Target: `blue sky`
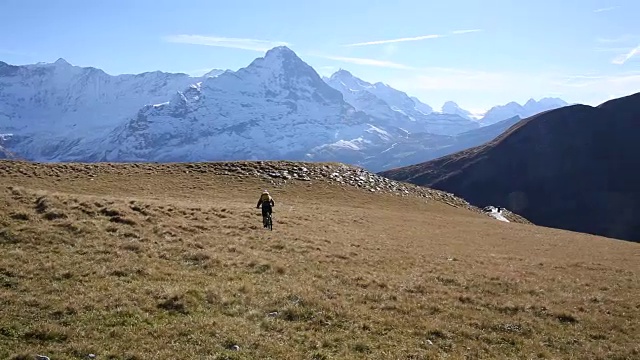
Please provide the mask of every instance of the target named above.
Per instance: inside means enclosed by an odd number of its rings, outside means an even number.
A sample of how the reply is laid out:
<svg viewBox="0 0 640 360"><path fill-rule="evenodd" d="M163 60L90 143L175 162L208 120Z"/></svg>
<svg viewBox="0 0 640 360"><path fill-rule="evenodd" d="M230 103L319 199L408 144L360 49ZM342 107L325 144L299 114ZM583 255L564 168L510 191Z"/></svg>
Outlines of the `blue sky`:
<svg viewBox="0 0 640 360"><path fill-rule="evenodd" d="M284 0L220 1L111 0L107 1L67 0L3 0L0 15L0 60L13 64L52 62L61 56L74 65L98 67L112 74L133 73L156 70L201 74L212 68L235 69L245 66L270 47L286 44L324 76L342 67L369 82L382 81L415 96L438 109L445 100L454 100L467 109L478 111L510 101L523 102L532 97L557 96L571 102L597 104L608 99L640 91L640 0L548 0L534 1L506 0L456 0L438 1L416 0L328 0L320 2Z"/></svg>

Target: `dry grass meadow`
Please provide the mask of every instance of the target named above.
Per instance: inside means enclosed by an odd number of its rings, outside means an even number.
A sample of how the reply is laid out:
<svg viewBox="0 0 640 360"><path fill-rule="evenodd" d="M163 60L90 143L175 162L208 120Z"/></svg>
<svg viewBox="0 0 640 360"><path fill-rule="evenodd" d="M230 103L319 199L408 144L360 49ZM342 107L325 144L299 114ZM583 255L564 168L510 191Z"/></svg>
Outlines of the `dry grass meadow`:
<svg viewBox="0 0 640 360"><path fill-rule="evenodd" d="M64 164L46 165L0 162L0 359L32 359L35 354L47 355L53 360L86 358L89 353L104 359L640 359L640 244L521 224L499 222L486 216L425 199L377 194L321 181L293 182L275 188L260 178L215 175L204 172L187 172L183 165L92 165L81 171ZM263 229L256 204L261 188L270 188L276 202L273 232Z"/></svg>

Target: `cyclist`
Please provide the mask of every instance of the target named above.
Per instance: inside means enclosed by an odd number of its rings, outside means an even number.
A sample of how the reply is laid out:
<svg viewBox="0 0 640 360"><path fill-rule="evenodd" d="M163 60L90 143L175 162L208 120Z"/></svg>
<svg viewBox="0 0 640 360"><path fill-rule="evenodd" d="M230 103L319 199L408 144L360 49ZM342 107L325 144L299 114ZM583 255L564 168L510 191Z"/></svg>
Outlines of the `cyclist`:
<svg viewBox="0 0 640 360"><path fill-rule="evenodd" d="M257 204L256 208L260 208L261 204L262 206L263 227L267 228L267 215L271 215L272 213L272 207L276 205L273 199L270 195L268 191L268 190L265 189L260 197L260 198Z"/></svg>

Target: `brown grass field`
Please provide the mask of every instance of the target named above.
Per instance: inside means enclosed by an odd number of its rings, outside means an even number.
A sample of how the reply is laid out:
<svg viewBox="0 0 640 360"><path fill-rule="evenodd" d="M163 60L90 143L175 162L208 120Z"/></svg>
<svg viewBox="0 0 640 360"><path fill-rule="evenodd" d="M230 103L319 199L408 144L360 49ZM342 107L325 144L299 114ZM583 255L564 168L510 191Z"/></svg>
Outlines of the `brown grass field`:
<svg viewBox="0 0 640 360"><path fill-rule="evenodd" d="M47 355L53 360L86 358L91 353L102 359L640 359L640 244L521 224L500 222L487 216L434 201L374 193L321 181L294 181L276 188L263 179L189 172L182 165L96 165L81 173L63 164L19 166L0 161L0 359L32 359L35 354ZM262 188L270 188L276 202L273 231L263 230L256 204Z"/></svg>

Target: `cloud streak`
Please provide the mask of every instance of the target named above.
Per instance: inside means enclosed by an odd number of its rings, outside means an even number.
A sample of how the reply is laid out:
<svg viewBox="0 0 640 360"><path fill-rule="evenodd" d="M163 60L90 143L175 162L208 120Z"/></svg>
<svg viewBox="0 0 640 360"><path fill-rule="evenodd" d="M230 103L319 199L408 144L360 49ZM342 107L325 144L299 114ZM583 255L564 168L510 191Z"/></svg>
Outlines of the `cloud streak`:
<svg viewBox="0 0 640 360"><path fill-rule="evenodd" d="M458 69L424 68L412 73L400 76L391 75L377 80L388 84L393 87L419 97L424 96L431 99L441 101L450 100L454 97L472 99L476 103L471 107L487 108L500 102L515 101L518 97L524 101L532 97L560 96L569 102L578 102L591 105L597 105L612 97L622 97L637 92L640 87L640 71L614 74L600 73L575 74L571 75L559 73L504 72L500 71L494 72L469 69Z"/></svg>
<svg viewBox="0 0 640 360"><path fill-rule="evenodd" d="M616 65L622 65L624 64L632 58L638 55L640 55L640 45L637 46L626 53L625 53L618 56L612 60L612 63Z"/></svg>
<svg viewBox="0 0 640 360"><path fill-rule="evenodd" d="M442 38L446 37L449 35L437 34L427 34L429 35L424 35L412 37L407 37L392 39L379 40L363 42L348 44L342 46L346 47L355 47L375 45L388 44L404 42L420 41L424 40ZM467 29L463 30L456 30L451 32L452 35L458 35L478 32L483 31L480 29Z"/></svg>
<svg viewBox="0 0 640 360"><path fill-rule="evenodd" d="M196 45L219 47L231 48L248 50L262 52L268 51L270 49L279 46L287 46L291 45L282 41L274 41L254 39L244 38L236 38L212 36L196 35L181 34L179 35L172 35L164 37L165 42L178 43Z"/></svg>
<svg viewBox="0 0 640 360"><path fill-rule="evenodd" d="M611 38L601 37L596 38L596 42L606 44L617 43L622 43L630 41L637 38L638 37L630 34L625 34L620 36Z"/></svg>
<svg viewBox="0 0 640 360"><path fill-rule="evenodd" d="M350 57L334 56L330 55L315 55L325 59L354 64L359 65L373 66L378 67L398 69L407 70L412 70L416 68L410 66L394 62L375 59L366 58Z"/></svg>
<svg viewBox="0 0 640 360"><path fill-rule="evenodd" d="M452 34L456 35L463 34L479 32L484 31L481 29L470 29L468 30L458 30L452 31Z"/></svg>
<svg viewBox="0 0 640 360"><path fill-rule="evenodd" d="M353 47L385 44L402 42L415 41L419 41L429 39L441 38L444 35L433 34L431 35L425 35L413 37L397 38L398 39L381 40L365 42L356 43L344 45L346 47Z"/></svg>
<svg viewBox="0 0 640 360"><path fill-rule="evenodd" d="M595 50L593 51L600 52L615 52L617 53L626 52L628 51L628 47L597 47L593 49Z"/></svg>
<svg viewBox="0 0 640 360"><path fill-rule="evenodd" d="M600 8L592 11L595 13L606 12L614 10L621 8L621 6L611 6L613 7Z"/></svg>

